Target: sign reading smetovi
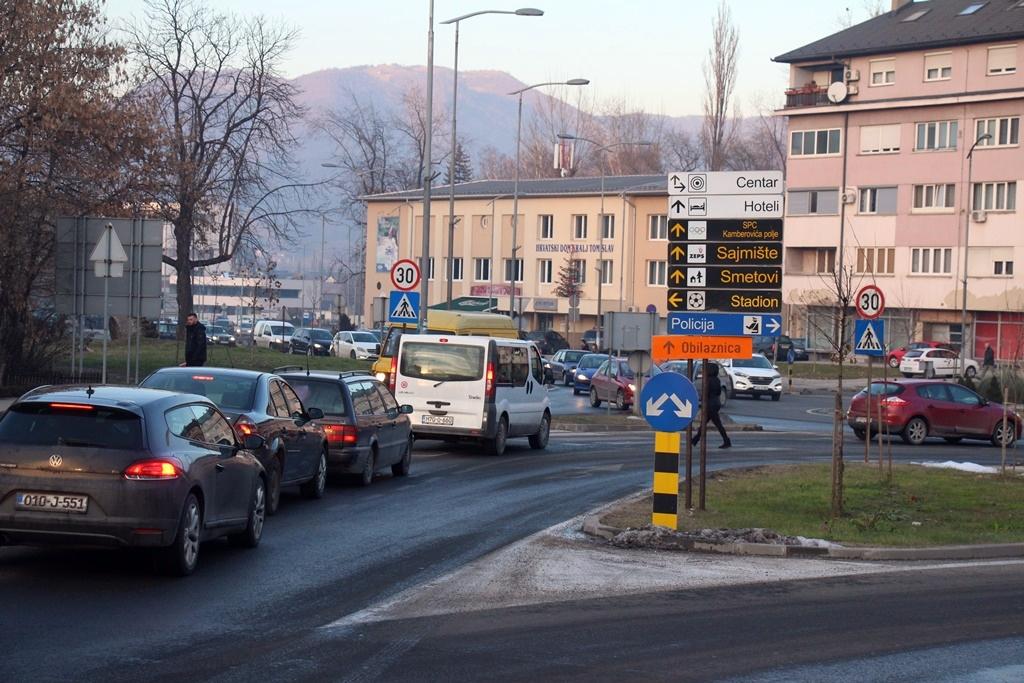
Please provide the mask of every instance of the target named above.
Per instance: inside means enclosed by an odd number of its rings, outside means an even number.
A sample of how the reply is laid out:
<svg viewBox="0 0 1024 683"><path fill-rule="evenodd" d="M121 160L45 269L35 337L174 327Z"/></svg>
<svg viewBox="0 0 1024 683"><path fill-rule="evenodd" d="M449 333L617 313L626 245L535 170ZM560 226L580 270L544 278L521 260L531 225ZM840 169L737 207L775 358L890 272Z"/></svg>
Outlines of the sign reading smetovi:
<svg viewBox="0 0 1024 683"><path fill-rule="evenodd" d="M689 336L666 335L652 336L652 357L657 364L672 360L697 360L707 358L728 358L735 359L751 358L753 354L753 338L749 336L739 337Z"/></svg>

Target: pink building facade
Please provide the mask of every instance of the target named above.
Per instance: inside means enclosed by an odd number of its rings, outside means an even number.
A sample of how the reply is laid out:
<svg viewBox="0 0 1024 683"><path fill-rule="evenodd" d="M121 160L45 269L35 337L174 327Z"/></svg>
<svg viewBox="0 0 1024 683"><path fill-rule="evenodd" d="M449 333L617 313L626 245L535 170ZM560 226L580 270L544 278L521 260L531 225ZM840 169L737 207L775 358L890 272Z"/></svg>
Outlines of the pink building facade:
<svg viewBox="0 0 1024 683"><path fill-rule="evenodd" d="M891 12L776 58L791 65L787 104L778 114L789 117L785 238L785 298L791 335L808 336L810 346L824 349L836 269L852 270L853 287L875 282L886 293L890 345L921 339L963 344L978 358L990 344L1002 360L1024 358L1024 220L1020 187L1024 180L1024 151L1019 144L1024 113L1024 3L1019 0L895 2ZM967 326L960 325L965 281L967 296Z"/></svg>

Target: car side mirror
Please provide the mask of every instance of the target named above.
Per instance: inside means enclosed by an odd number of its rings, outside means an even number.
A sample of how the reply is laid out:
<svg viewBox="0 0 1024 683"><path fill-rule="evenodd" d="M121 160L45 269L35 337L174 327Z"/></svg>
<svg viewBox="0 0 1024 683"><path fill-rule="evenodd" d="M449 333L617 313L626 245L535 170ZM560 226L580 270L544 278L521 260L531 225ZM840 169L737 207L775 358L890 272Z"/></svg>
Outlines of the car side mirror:
<svg viewBox="0 0 1024 683"><path fill-rule="evenodd" d="M309 407L306 412L308 417L312 420L318 420L323 418L324 414L323 410L315 407Z"/></svg>
<svg viewBox="0 0 1024 683"><path fill-rule="evenodd" d="M408 404L404 404L399 406L399 413L406 415L412 414L414 410L413 406Z"/></svg>
<svg viewBox="0 0 1024 683"><path fill-rule="evenodd" d="M255 434L250 434L245 437L242 443L242 447L247 450L258 450L264 447L267 441L261 435Z"/></svg>

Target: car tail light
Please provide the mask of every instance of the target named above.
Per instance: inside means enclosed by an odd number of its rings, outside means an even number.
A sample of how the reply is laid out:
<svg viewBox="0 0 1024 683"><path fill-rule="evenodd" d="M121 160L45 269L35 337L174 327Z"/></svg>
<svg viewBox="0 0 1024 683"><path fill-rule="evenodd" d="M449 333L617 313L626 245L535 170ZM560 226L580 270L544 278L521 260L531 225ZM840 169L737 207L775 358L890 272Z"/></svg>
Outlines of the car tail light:
<svg viewBox="0 0 1024 683"><path fill-rule="evenodd" d="M257 428L254 422L247 416L243 414L236 419L235 426L235 430L240 439L244 440L245 437L253 435L257 433Z"/></svg>
<svg viewBox="0 0 1024 683"><path fill-rule="evenodd" d="M492 360L487 363L486 373L485 390L486 400L493 402L496 396L495 375L495 366L493 360Z"/></svg>
<svg viewBox="0 0 1024 683"><path fill-rule="evenodd" d="M890 396L892 397L883 398L880 402L881 405L887 406L891 406L895 407L907 405L907 401L897 396Z"/></svg>
<svg viewBox="0 0 1024 683"><path fill-rule="evenodd" d="M358 434L356 427L349 425L323 425L328 444L341 445L357 444Z"/></svg>
<svg viewBox="0 0 1024 683"><path fill-rule="evenodd" d="M391 366L388 378L388 386L393 395L396 390L397 358L392 358Z"/></svg>
<svg viewBox="0 0 1024 683"><path fill-rule="evenodd" d="M141 480L161 480L176 479L182 474L183 470L181 463L175 459L167 458L159 458L135 461L124 470L123 475L126 479Z"/></svg>
<svg viewBox="0 0 1024 683"><path fill-rule="evenodd" d="M50 407L54 409L60 409L77 410L90 411L94 410L94 407L90 405L63 403L49 403Z"/></svg>

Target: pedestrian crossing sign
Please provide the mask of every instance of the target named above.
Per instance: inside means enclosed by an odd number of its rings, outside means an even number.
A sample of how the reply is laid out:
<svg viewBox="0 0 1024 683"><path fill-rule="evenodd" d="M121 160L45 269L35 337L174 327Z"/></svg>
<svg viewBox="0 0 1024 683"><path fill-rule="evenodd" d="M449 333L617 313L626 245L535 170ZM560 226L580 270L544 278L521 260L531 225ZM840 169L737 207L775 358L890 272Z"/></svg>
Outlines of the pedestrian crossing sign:
<svg viewBox="0 0 1024 683"><path fill-rule="evenodd" d="M389 296L388 315L388 322L399 323L414 323L418 322L420 307L420 293L416 292L391 291Z"/></svg>
<svg viewBox="0 0 1024 683"><path fill-rule="evenodd" d="M854 350L855 355L878 357L884 356L885 340L885 327L884 320L857 319L855 323L854 336L855 343Z"/></svg>

